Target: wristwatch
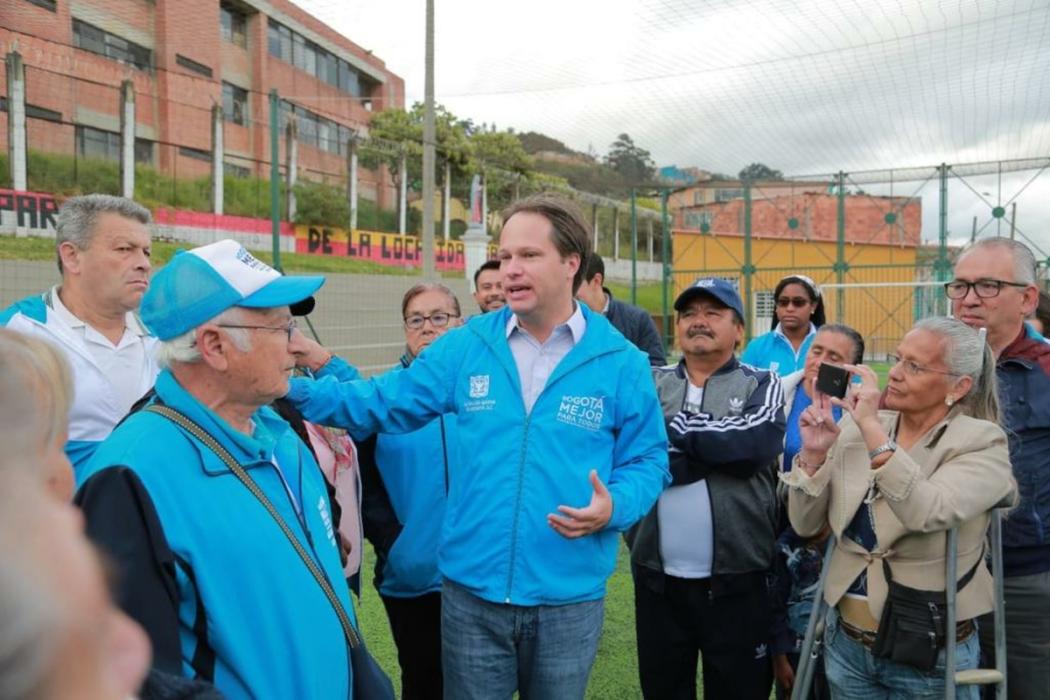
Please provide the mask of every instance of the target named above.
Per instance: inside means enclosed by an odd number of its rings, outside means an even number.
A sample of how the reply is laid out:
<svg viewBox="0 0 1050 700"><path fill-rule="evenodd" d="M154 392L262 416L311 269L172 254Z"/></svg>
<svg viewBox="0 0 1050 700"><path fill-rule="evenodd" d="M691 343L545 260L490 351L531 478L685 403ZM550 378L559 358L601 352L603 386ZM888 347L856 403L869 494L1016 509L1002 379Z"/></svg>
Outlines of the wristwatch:
<svg viewBox="0 0 1050 700"><path fill-rule="evenodd" d="M869 461L873 460L878 456L884 453L898 450L898 444L891 437L888 441L872 450L868 453L869 457Z"/></svg>

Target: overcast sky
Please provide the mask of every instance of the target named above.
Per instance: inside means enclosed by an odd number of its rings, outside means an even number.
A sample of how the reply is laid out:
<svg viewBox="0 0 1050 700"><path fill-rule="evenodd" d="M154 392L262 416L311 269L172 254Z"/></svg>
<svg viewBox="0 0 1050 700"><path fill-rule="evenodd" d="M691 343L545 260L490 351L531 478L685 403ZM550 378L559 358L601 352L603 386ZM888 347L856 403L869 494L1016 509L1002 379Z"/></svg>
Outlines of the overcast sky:
<svg viewBox="0 0 1050 700"><path fill-rule="evenodd" d="M761 161L790 175L868 170L1050 156L1050 0L708 0L533 0L529 3L436 0L436 98L457 115L519 131L535 130L564 141L571 148L604 154L618 133L627 132L662 165L675 164L734 174L750 161ZM424 0L294 0L303 7L379 57L406 81L406 104L423 98ZM1028 171L955 182L950 200L952 238L969 237L973 215L979 215L979 229L990 216L976 193L989 192L990 203L1007 202L1036 172ZM1018 198L1018 228L1050 252L1050 170L1030 184ZM936 236L936 188L922 188L926 217L924 237ZM921 182L900 183L897 174L893 192L913 194ZM881 193L889 187L868 184L866 190Z"/></svg>

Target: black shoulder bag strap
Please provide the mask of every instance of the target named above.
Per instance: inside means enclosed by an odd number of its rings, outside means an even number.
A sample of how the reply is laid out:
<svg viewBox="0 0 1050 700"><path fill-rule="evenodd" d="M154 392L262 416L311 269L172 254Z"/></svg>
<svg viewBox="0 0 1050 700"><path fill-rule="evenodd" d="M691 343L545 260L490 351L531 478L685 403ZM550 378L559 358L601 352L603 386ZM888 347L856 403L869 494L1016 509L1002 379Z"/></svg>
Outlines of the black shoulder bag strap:
<svg viewBox="0 0 1050 700"><path fill-rule="evenodd" d="M329 581L317 564L307 552L265 494L226 448L221 445L215 438L184 414L168 406L153 404L142 410L159 414L180 426L213 451L242 483L257 499L268 512L281 529L328 599L340 622L346 640L351 649L357 649L361 644L359 637Z"/></svg>

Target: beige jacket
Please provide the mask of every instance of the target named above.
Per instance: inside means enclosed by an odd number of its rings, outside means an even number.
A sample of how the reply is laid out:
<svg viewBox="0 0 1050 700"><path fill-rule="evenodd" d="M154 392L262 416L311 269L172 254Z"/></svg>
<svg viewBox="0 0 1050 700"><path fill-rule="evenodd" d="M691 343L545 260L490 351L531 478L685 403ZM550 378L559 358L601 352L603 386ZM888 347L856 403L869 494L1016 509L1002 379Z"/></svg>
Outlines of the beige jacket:
<svg viewBox="0 0 1050 700"><path fill-rule="evenodd" d="M801 536L814 536L827 522L838 540L830 564L824 596L829 605L836 605L859 574L867 567L869 608L875 620L879 620L888 590L880 560L886 557L895 580L913 589L945 590L946 530L958 526L958 578L970 570L982 555L990 510L1007 497L1016 496L1016 486L1011 473L1006 435L998 425L952 412L907 451L899 448L880 469L871 470L867 447L857 426L847 414L840 423L842 432L819 470L810 478L797 465L797 457L790 472L780 477L789 487L788 507L791 524ZM992 579L985 563L981 563L972 581L957 595L958 620L967 620L991 610L993 601ZM872 508L877 544L873 553L841 536L874 484L875 499ZM891 435L898 416L897 411L880 411L880 421Z"/></svg>

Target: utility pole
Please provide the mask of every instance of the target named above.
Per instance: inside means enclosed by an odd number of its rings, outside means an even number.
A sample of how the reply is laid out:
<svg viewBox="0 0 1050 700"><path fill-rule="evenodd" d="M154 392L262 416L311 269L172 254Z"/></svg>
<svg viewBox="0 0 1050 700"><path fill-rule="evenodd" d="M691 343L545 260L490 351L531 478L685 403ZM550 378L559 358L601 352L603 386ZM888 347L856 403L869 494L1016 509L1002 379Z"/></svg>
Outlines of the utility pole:
<svg viewBox="0 0 1050 700"><path fill-rule="evenodd" d="M424 279L435 279L434 242L435 150L434 66L434 0L426 0L425 78L425 87L423 137L422 190L423 203L422 216L422 235L421 233Z"/></svg>

